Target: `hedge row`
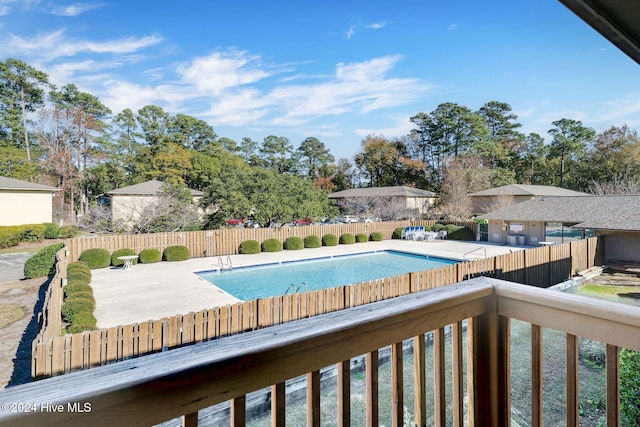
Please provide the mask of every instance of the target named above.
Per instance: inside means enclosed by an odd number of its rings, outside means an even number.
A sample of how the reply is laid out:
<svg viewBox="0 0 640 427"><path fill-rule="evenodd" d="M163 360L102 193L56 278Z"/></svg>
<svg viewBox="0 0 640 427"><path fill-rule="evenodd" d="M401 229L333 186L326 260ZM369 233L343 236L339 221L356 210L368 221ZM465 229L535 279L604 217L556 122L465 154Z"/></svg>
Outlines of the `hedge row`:
<svg viewBox="0 0 640 427"><path fill-rule="evenodd" d="M137 255L137 258L132 260L133 264L141 263L146 264L160 262L161 260L170 261L181 261L189 259L190 254L188 248L180 245L181 246L169 246L162 253L157 249L150 248L142 250L138 255L134 250L127 248L119 249L111 253L105 249L99 248L87 249L80 255L79 260L85 263L91 269L105 268L111 266L119 267L123 265L124 261L118 258L124 256L132 256Z"/></svg>
<svg viewBox="0 0 640 427"><path fill-rule="evenodd" d="M65 245L62 243L56 243L58 244L49 245L41 249L24 263L24 276L28 279L39 277L49 276L55 274L55 267L56 263L55 254Z"/></svg>
<svg viewBox="0 0 640 427"><path fill-rule="evenodd" d="M67 333L78 333L83 331L94 330L97 326L97 321L93 313L95 308L95 300L93 294L93 290L90 285L91 277L91 272L89 267L84 261L78 261L67 265L67 284L63 289L64 295L64 299L61 310L62 315L62 319L67 325L65 329Z"/></svg>
<svg viewBox="0 0 640 427"><path fill-rule="evenodd" d="M44 223L42 224L30 224L14 226L0 226L0 248L6 248L15 246L22 242L39 242L46 239L69 238L76 236L79 232L77 226L66 226L60 227L52 223Z"/></svg>
<svg viewBox="0 0 640 427"><path fill-rule="evenodd" d="M239 247L239 254L256 254L262 252L278 252L283 250L300 250L306 248L318 248L322 246L336 246L339 244L349 244L360 243L368 241L383 241L383 234L379 232L374 232L369 235L363 234L354 235L349 233L342 234L339 238L333 234L327 234L321 237L313 235L307 236L303 239L299 237L293 236L289 237L283 242L275 238L266 239L262 244L255 240L247 240L242 242Z"/></svg>

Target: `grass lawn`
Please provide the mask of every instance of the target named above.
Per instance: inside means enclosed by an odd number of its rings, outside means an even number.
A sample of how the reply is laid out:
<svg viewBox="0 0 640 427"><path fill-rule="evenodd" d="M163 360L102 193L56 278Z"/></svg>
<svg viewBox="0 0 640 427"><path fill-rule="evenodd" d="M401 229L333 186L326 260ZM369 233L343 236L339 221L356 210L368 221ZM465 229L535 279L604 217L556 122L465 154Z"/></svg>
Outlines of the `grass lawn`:
<svg viewBox="0 0 640 427"><path fill-rule="evenodd" d="M545 329L543 333L543 355L544 425L562 425L566 423L566 358L565 335L557 331ZM584 339L580 339L580 426L597 426L606 413L605 369L599 358L604 352L604 345ZM531 416L530 333L530 325L519 321L512 321L511 393L512 399L512 423L513 427L530 425ZM351 385L351 425L366 425L366 386L364 373L353 373ZM379 368L379 425L391 426L391 375L390 364L384 364ZM413 398L413 354L405 354L404 359L404 401L405 425L412 425L414 411ZM336 425L337 409L337 390L334 383L323 389L321 399L322 412L321 419L323 426ZM430 346L426 351L427 375L427 425L432 426L434 421L433 380L433 352ZM293 426L306 425L306 402L303 398L287 405L287 425ZM446 347L447 379L447 401L448 405L447 418L448 426L452 423L451 392L451 349L449 340ZM254 427L270 426L270 414L250 421L248 425Z"/></svg>

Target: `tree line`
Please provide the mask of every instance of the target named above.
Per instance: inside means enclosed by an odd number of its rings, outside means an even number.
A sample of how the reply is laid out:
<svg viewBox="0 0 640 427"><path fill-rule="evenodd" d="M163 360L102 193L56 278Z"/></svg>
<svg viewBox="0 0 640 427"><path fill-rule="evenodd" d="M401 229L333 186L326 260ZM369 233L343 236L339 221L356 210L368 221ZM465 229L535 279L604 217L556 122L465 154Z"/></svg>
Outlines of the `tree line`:
<svg viewBox="0 0 640 427"><path fill-rule="evenodd" d="M408 185L442 194L443 211L451 216L466 216L465 209L455 213L459 195L509 183L553 185L584 191L627 191L637 188L640 166L640 142L636 131L624 125L597 133L577 120L562 118L551 123L548 143L538 134L525 135L519 132L520 125L507 102L490 101L477 111L454 103L443 103L429 113L421 112L409 118L415 128L406 136L390 139L375 135L365 137L353 159L335 159L322 141L311 135L296 146L285 136L268 135L260 142L247 137L238 141L216 134L211 124L186 114L173 114L156 105L147 105L135 112L128 108L114 113L95 96L81 91L72 83L59 88L50 83L47 74L18 59L5 59L0 68L0 175L54 185L64 190L56 202L56 213L70 221L79 213L87 216L101 195L111 190L153 179L164 181L175 187L202 190L205 194L204 201L213 213L209 219L212 227L227 217L252 217L261 223L336 214L336 209L326 197L327 193L360 186Z"/></svg>

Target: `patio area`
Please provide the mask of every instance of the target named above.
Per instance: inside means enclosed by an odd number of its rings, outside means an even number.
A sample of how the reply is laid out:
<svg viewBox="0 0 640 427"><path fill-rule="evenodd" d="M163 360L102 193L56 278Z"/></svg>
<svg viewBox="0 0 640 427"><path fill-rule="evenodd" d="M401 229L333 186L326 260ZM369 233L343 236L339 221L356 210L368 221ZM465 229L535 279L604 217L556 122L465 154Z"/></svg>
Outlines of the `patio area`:
<svg viewBox="0 0 640 427"><path fill-rule="evenodd" d="M120 268L109 268L93 270L91 283L96 301L95 313L98 328L106 328L151 320L233 304L239 300L198 276L195 272L216 269L219 262L219 257L207 257L178 262L164 262L152 264L137 264L127 271ZM380 242L370 242L321 248L258 254L254 255L232 255L228 257L234 267L328 256L380 250L396 250L459 260L470 259L490 257L528 248L528 246L509 246L491 243L444 240L424 241L387 240ZM223 256L222 261L227 262L227 257Z"/></svg>

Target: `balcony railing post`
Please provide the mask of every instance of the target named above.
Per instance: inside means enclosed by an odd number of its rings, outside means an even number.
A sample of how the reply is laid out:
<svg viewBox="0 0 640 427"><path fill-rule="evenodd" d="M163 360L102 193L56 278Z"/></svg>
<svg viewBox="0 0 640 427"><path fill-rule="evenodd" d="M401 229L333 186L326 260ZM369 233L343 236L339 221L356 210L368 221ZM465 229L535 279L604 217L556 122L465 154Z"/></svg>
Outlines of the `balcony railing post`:
<svg viewBox="0 0 640 427"><path fill-rule="evenodd" d="M510 425L509 352L510 319L497 314L495 299L487 313L473 318L471 322L472 345L473 405L473 426L486 426L501 427Z"/></svg>

